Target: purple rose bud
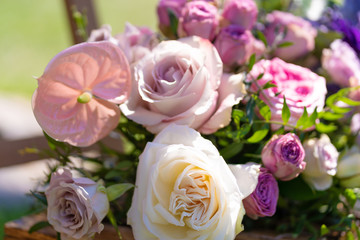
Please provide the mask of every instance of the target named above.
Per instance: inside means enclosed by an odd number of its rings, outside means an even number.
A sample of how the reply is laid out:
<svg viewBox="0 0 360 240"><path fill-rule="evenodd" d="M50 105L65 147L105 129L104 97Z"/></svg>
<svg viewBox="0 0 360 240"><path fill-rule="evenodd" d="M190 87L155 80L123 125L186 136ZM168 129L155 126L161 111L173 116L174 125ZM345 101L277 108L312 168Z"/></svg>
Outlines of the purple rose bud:
<svg viewBox="0 0 360 240"><path fill-rule="evenodd" d="M330 49L323 49L322 56L322 66L328 73L331 77L333 81L343 87L350 87L350 81L351 77L355 77L356 79L360 79L360 61L355 51L351 48L349 44L339 39L331 42Z"/></svg>
<svg viewBox="0 0 360 240"><path fill-rule="evenodd" d="M235 24L240 26L244 28L245 29L251 29L256 21L257 17L258 11L256 4L253 0L229 0L225 2L225 4L224 9L222 15L224 19L228 20L231 24Z"/></svg>
<svg viewBox="0 0 360 240"><path fill-rule="evenodd" d="M315 38L317 34L317 30L313 27L312 27L311 23L302 18L287 12L274 11L266 16L267 24L264 33L269 44L272 45L277 45L286 42L290 42L293 44L287 47L277 48L274 55L282 59L288 61L294 60L305 55L311 51L315 48Z"/></svg>
<svg viewBox="0 0 360 240"><path fill-rule="evenodd" d="M188 2L184 7L182 11L179 19L178 30L178 35L181 37L196 35L206 39L213 40L217 33L218 28L219 24L219 19L217 11L217 8L213 5L207 2L203 1L195 1L191 2Z"/></svg>
<svg viewBox="0 0 360 240"><path fill-rule="evenodd" d="M244 199L243 202L246 213L249 217L255 219L259 217L273 216L275 214L279 193L278 185L276 180L270 172L265 168L261 168L260 173L258 179L258 183L253 193Z"/></svg>
<svg viewBox="0 0 360 240"><path fill-rule="evenodd" d="M159 27L162 32L166 36L172 35L171 34L170 23L169 12L173 13L177 18L180 16L182 8L184 7L187 1L188 0L160 0L157 6L157 14L159 23Z"/></svg>
<svg viewBox="0 0 360 240"><path fill-rule="evenodd" d="M222 29L218 35L214 43L224 64L228 66L237 65L241 65L245 63L254 52L259 53L262 51L256 51L260 48L258 47L259 43L253 36L249 30L245 30L241 27L237 25L230 25L227 27ZM262 49L265 49L264 45Z"/></svg>
<svg viewBox="0 0 360 240"><path fill-rule="evenodd" d="M271 173L273 173L275 177L283 181L287 181L292 179L296 177L305 169L306 164L307 163L303 161L305 156L305 152L303 147L299 139L294 133L290 133L283 135L274 135L262 150L262 160L265 167L269 169Z"/></svg>

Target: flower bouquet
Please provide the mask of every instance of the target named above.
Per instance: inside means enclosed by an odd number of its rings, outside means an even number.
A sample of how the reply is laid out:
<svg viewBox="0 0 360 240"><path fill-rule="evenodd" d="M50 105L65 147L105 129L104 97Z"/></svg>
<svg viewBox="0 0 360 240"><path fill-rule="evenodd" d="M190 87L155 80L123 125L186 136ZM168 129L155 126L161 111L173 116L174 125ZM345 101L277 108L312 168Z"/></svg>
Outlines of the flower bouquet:
<svg viewBox="0 0 360 240"><path fill-rule="evenodd" d="M92 32L86 42L75 45L57 54L45 68L32 99L34 113L48 140L51 151L45 153L56 159L42 185L45 190L31 192L46 206L48 223L56 230L60 239L89 239L103 230L105 224L112 224L117 230L119 225L130 225L135 239L233 239L243 231L273 231L279 234L288 233L295 238L302 235L311 239L355 239L360 237L360 40L360 22L349 13L358 7L347 0L342 6L333 1L325 2L322 9L299 1L207 0L159 0L157 9L159 31L155 32L146 27L138 27L127 23L123 33L112 35L110 26L106 25ZM315 10L320 11L317 17L312 15Z"/></svg>

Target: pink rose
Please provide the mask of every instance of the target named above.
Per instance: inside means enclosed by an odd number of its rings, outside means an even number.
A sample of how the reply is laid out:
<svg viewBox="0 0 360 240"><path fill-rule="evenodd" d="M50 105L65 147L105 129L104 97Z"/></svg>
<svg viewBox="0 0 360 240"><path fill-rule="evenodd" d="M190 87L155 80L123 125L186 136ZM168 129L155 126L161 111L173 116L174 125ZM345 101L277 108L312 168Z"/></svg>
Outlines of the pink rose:
<svg viewBox="0 0 360 240"><path fill-rule="evenodd" d="M216 35L218 30L219 20L217 9L215 6L205 1L193 1L187 3L182 10L181 14L179 18L178 31L178 35L181 37L191 36L194 35L199 36L206 39L213 40Z"/></svg>
<svg viewBox="0 0 360 240"><path fill-rule="evenodd" d="M158 43L155 33L150 29L146 27L140 27L134 26L130 23L126 23L124 32L115 36L118 46L122 49L126 56L131 66L151 52L151 49L155 47Z"/></svg>
<svg viewBox="0 0 360 240"><path fill-rule="evenodd" d="M263 164L275 177L283 181L287 181L292 179L298 176L305 168L307 162L304 162L305 152L303 147L299 139L294 133L289 133L284 135L273 135L273 136L263 149L261 155Z"/></svg>
<svg viewBox="0 0 360 240"><path fill-rule="evenodd" d="M339 39L338 39L330 44L330 49L323 49L322 56L322 66L327 72L331 76L332 80L338 84L343 87L350 87L350 80L352 76L360 81L360 61L355 51L345 42Z"/></svg>
<svg viewBox="0 0 360 240"><path fill-rule="evenodd" d="M104 186L102 191L100 186L92 180L87 178L73 178L69 169L60 169L52 174L49 187L45 192L48 204L47 217L49 222L57 232L61 233L61 239L65 240L82 239L89 239L96 233L100 233L104 227L101 223L104 218L107 214L109 209L109 204Z"/></svg>
<svg viewBox="0 0 360 240"><path fill-rule="evenodd" d="M243 200L244 207L247 215L255 220L259 217L263 217L272 216L275 214L276 210L279 193L278 183L271 173L265 168L260 168L260 173L258 177L258 182L256 187L252 194L247 197Z"/></svg>
<svg viewBox="0 0 360 240"><path fill-rule="evenodd" d="M224 19L229 20L230 24L234 24L239 26L243 28L244 29L251 29L255 23L257 19L258 10L255 1L251 0L226 0L222 15Z"/></svg>
<svg viewBox="0 0 360 240"><path fill-rule="evenodd" d="M109 41L117 45L117 41L116 39L112 37L112 29L110 25L104 24L101 28L93 30L91 32L90 37L86 40L89 42L105 41Z"/></svg>
<svg viewBox="0 0 360 240"><path fill-rule="evenodd" d="M314 49L315 45L315 38L317 34L317 30L311 26L311 23L300 17L295 16L290 13L278 11L274 11L266 16L267 23L264 33L270 46L275 43L277 45L284 42L292 42L293 45L286 47L276 49L275 55L287 61L295 60L300 57L305 55ZM284 36L279 39L280 35L284 35Z"/></svg>
<svg viewBox="0 0 360 240"><path fill-rule="evenodd" d="M63 141L75 146L89 146L110 133L117 125L119 120L120 114L117 104L123 103L126 99L130 90L131 78L128 62L119 48L112 43L103 41L103 42L82 43L71 47L61 52L53 58L47 66L43 74L38 80L38 87L33 96L32 102L34 114L39 124L48 135L59 141Z"/></svg>
<svg viewBox="0 0 360 240"><path fill-rule="evenodd" d="M243 30L243 28L236 25L231 25L222 29L218 35L214 43L224 64L228 66L241 65L247 62L250 56L254 53L260 54L261 43L265 51L265 45L254 38L250 31L246 30Z"/></svg>
<svg viewBox="0 0 360 240"><path fill-rule="evenodd" d="M291 115L288 123L294 125L303 113L304 107L306 107L308 113L310 114L314 112L316 107L318 112L322 110L325 102L325 96L327 92L325 79L306 68L285 62L278 58L275 58L271 60L262 60L256 63L248 76L248 81L254 81L260 74L264 74L261 79L257 80L257 84L253 83L250 88L255 92L259 90L258 86L262 86L269 82L276 85L276 87L272 87L261 91L260 98L271 108L271 120L282 122L283 97L285 96ZM276 129L277 125L273 125L272 128Z"/></svg>
<svg viewBox="0 0 360 240"><path fill-rule="evenodd" d="M166 126L172 123L189 126L206 134L212 133L230 123L231 115L231 108L241 100L244 94L243 78L243 74L231 75L222 75L222 62L216 50L209 41L198 37L190 37L173 41L163 41L148 55L135 66L134 85L133 91L128 101L120 106L123 113L129 118L138 123L144 125L151 133L157 133Z"/></svg>
<svg viewBox="0 0 360 240"><path fill-rule="evenodd" d="M166 36L171 36L170 22L169 13L170 11L177 18L180 16L182 8L183 8L187 1L188 0L160 0L157 6L157 14L159 23L159 27L162 33Z"/></svg>
<svg viewBox="0 0 360 240"><path fill-rule="evenodd" d="M302 174L306 182L307 182L317 190L326 190L331 186L332 182L332 176L336 175L337 166L337 162L339 155L338 151L331 142L327 135L323 134L320 138L315 138L309 139L304 142L303 146L305 150L305 161L307 164L305 170Z"/></svg>

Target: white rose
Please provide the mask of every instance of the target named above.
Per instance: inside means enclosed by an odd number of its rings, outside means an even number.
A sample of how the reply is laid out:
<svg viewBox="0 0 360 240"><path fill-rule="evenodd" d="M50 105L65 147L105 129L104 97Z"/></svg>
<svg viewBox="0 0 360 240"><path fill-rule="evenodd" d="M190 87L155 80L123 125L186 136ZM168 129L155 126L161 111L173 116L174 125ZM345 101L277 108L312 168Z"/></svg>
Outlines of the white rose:
<svg viewBox="0 0 360 240"><path fill-rule="evenodd" d="M305 151L305 158L304 160L307 164L305 169L302 174L303 178L307 182L317 190L326 190L331 186L332 182L332 176L336 175L337 167L337 162L339 155L338 151L333 145L327 135L322 134L320 139L316 138L310 139L304 142L303 146Z"/></svg>
<svg viewBox="0 0 360 240"><path fill-rule="evenodd" d="M95 182L87 178L73 178L69 169L60 169L52 174L49 187L45 192L48 204L47 215L49 223L53 226L56 231L61 233L61 240L67 240L80 239L82 240L89 239L96 233L100 233L104 227L101 222L106 215L109 209L109 204L105 190L100 192L101 187Z"/></svg>
<svg viewBox="0 0 360 240"><path fill-rule="evenodd" d="M202 138L200 134L191 128L172 124L159 133L153 141L148 143L140 157L136 179L136 186L131 207L127 216L128 223L132 226L135 239L139 240L162 239L166 240L177 239L229 239L233 240L242 229L241 221L245 212L242 204L243 194L239 189L234 176L214 145L208 140ZM243 186L253 185L251 180L244 182Z"/></svg>

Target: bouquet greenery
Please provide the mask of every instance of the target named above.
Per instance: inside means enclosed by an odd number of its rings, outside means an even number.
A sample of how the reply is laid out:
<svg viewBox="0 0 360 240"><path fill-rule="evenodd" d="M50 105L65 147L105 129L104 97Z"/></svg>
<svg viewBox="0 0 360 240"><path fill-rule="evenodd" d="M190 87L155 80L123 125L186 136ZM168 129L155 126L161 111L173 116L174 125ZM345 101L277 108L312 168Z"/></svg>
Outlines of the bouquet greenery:
<svg viewBox="0 0 360 240"><path fill-rule="evenodd" d="M342 5L334 1L323 1L323 7L314 6L321 1L185 0L160 0L157 6L159 32L127 23L123 33L112 35L110 25L93 31L85 43L75 45L61 52L52 59L38 81L38 87L33 97L33 111L48 140L51 151L46 153L59 161L52 166L44 184L46 192L34 191L33 195L46 204L48 221L63 239L87 239L102 231L105 221L115 226L131 224L135 239L233 239L243 230L287 232L296 237L304 234L311 239L360 238L360 58L360 24L352 13L359 9L358 3L346 1Z"/></svg>

